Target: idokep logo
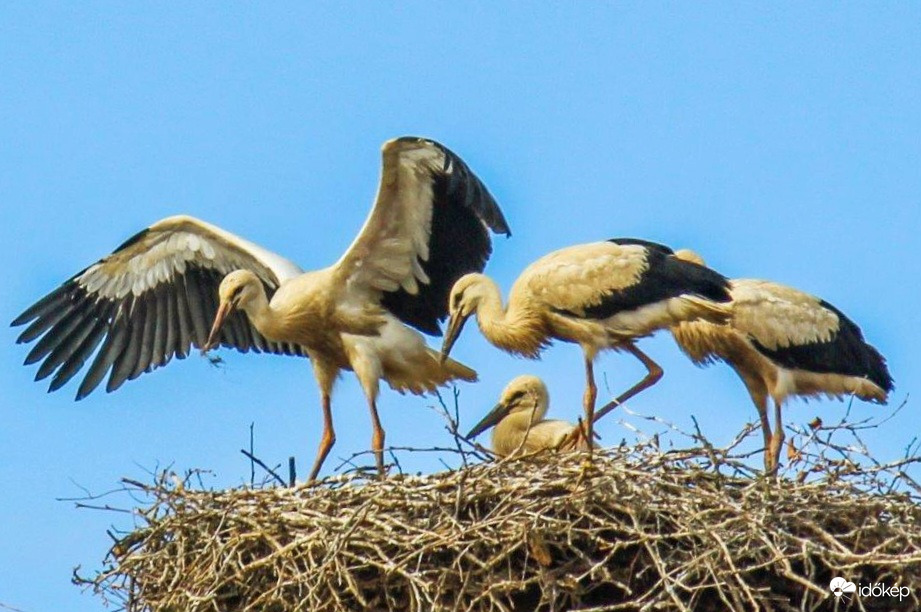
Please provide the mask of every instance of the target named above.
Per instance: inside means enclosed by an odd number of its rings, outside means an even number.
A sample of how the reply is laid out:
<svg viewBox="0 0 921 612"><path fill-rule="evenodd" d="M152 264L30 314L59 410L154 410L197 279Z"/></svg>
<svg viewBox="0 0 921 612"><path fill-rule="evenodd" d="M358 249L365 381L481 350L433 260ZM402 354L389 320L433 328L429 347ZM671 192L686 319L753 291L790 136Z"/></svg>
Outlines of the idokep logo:
<svg viewBox="0 0 921 612"><path fill-rule="evenodd" d="M850 582L841 577L836 577L831 580L829 587L833 595L837 598L839 598L846 594L854 593L857 589L856 585L852 582Z"/></svg>
<svg viewBox="0 0 921 612"><path fill-rule="evenodd" d="M835 599L842 598L848 599L850 594L855 594L862 598L897 598L901 601L911 595L910 587L898 585L890 586L884 583L874 583L866 585L862 584L858 585L841 577L834 577L829 584L829 588Z"/></svg>

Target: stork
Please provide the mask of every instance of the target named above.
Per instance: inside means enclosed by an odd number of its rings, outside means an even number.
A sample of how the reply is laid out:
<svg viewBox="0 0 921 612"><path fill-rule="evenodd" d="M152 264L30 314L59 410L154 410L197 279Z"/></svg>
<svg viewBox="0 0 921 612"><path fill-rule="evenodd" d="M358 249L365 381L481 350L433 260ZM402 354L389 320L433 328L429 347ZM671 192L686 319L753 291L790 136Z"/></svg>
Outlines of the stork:
<svg viewBox="0 0 921 612"><path fill-rule="evenodd" d="M840 399L847 395L854 395L864 400L885 403L894 386L884 358L875 348L866 342L859 327L834 306L821 299L788 286L764 280L737 279L729 281L733 303L733 316L729 325L713 325L706 321L685 321L673 326L671 332L680 348L699 366L719 361L727 363L743 381L759 414L765 446L764 465L768 473L776 472L784 437L781 412L784 401L790 396L811 397L825 396ZM703 265L702 258L690 250L680 250L674 256ZM773 400L775 412L775 429L772 434L768 414L768 395Z"/></svg>
<svg viewBox="0 0 921 612"><path fill-rule="evenodd" d="M635 345L636 340L683 321L702 319L720 323L730 316L728 282L723 276L705 267L684 261L666 253L660 245L642 240L622 238L567 247L547 254L527 267L511 287L506 307L497 284L484 274L472 273L462 276L451 289L449 306L450 318L443 342L442 356L447 357L468 318L475 313L478 325L485 338L501 350L535 359L553 338L579 344L583 352L586 381L583 403L587 428L586 439L593 440L594 407L597 394L592 365L598 353L606 349L629 352L647 367L647 375L621 396L621 400L634 395L658 381L663 373L662 368Z"/></svg>
<svg viewBox="0 0 921 612"><path fill-rule="evenodd" d="M354 370L366 397L373 427L372 446L379 472L383 474L383 432L376 406L380 378L399 392L424 393L455 379L476 380L475 371L455 361L442 362L417 330L438 336L451 284L464 273L482 270L491 252L490 232L510 234L508 223L486 187L457 155L434 141L412 136L387 141L382 148L382 172L376 200L361 231L336 264L308 273L286 259L222 229L189 216L176 216L161 220L126 241L112 253L71 278L12 321L14 326L31 323L17 339L21 344L40 338L25 360L28 365L43 359L36 380L52 375L51 392L69 381L102 343L77 392L77 400L87 397L109 372L106 391L114 391L126 381L167 364L173 356L185 358L193 345L205 351L217 345L240 350L309 356L320 391L324 428L309 480L314 481L335 439L331 411L331 392L340 370Z"/></svg>
<svg viewBox="0 0 921 612"><path fill-rule="evenodd" d="M517 451L534 452L546 449L560 450L570 445L574 445L581 441L577 425L561 420L548 420L544 418L549 406L549 394L546 386L540 378L532 375L523 375L515 378L503 389L498 403L483 419L472 428L466 437L471 439L480 434L490 427L494 427L492 439L492 450L501 457L509 456Z"/></svg>

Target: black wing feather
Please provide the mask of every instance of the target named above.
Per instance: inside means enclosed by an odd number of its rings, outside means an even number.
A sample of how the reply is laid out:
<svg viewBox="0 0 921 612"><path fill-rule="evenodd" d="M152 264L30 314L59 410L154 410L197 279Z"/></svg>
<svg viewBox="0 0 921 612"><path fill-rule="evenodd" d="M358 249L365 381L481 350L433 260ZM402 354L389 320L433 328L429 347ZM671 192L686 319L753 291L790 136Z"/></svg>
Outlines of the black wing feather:
<svg viewBox="0 0 921 612"><path fill-rule="evenodd" d="M38 361L44 358L69 337L74 330L83 320L79 313L79 309L85 300L78 300L73 309L52 326L51 333L47 334L40 339L28 354L25 360L24 364L29 365Z"/></svg>
<svg viewBox="0 0 921 612"><path fill-rule="evenodd" d="M606 295L599 304L585 308L585 315L589 318L604 319L621 312L633 310L658 302L683 295L692 295L723 303L731 301L728 280L720 274L706 267L678 259L670 254L671 250L661 245L651 246L656 244L632 239L614 239L631 241L623 244L638 244L646 248L648 268L634 285L622 289Z"/></svg>
<svg viewBox="0 0 921 612"><path fill-rule="evenodd" d="M833 337L827 342L817 342L770 349L751 339L756 349L780 366L790 369L799 369L819 373L834 373L858 377L865 377L888 393L894 389L894 381L888 369L885 359L876 348L866 342L860 328L842 312L822 299L821 306L835 313L839 320L839 328Z"/></svg>
<svg viewBox="0 0 921 612"><path fill-rule="evenodd" d="M71 293L70 288L66 282L65 284L48 294L26 310L11 323L11 326L20 326L36 318L40 319L53 314L59 311L58 306L70 297ZM29 340L24 340L20 339L19 342L26 342Z"/></svg>
<svg viewBox="0 0 921 612"><path fill-rule="evenodd" d="M127 323L126 307L123 303L117 310L114 319L108 325L109 329L104 343L89 370L80 385L76 396L77 400L83 399L97 387L105 376L117 357L122 351L129 336L129 327Z"/></svg>
<svg viewBox="0 0 921 612"><path fill-rule="evenodd" d="M658 243L642 239L625 237L613 238L608 240L609 242L623 246L633 245L638 246L642 246L652 251L657 251L666 255L674 255L674 251L668 246Z"/></svg>
<svg viewBox="0 0 921 612"><path fill-rule="evenodd" d="M176 351L178 341L178 335L179 325L176 300L168 291L164 290L162 296L166 306L166 316L164 324L166 328L166 335L163 356L160 363L155 365L155 367L165 365L170 362Z"/></svg>
<svg viewBox="0 0 921 612"><path fill-rule="evenodd" d="M142 300L136 299L129 316L130 336L128 341L114 362L112 371L106 385L107 392L113 391L120 387L130 376L138 359L140 352L144 321L146 316L146 307Z"/></svg>
<svg viewBox="0 0 921 612"><path fill-rule="evenodd" d="M164 286L161 286L154 289L154 298L156 305L156 323L154 331L154 339L148 372L159 366L163 365L167 357L167 337L169 326L167 298Z"/></svg>
<svg viewBox="0 0 921 612"><path fill-rule="evenodd" d="M193 269L188 271L184 276L185 296L189 307L190 317L193 327L193 343L196 348L201 348L207 340L209 322L206 318L204 310L203 298L199 290L199 287L203 278L200 270Z"/></svg>
<svg viewBox="0 0 921 612"><path fill-rule="evenodd" d="M49 387L49 392L55 391L65 384L82 368L86 361L102 340L106 332L106 324L104 319L100 319L93 325L93 329L80 345L61 366L56 373Z"/></svg>
<svg viewBox="0 0 921 612"><path fill-rule="evenodd" d="M44 313L32 322L20 335L17 339L17 343L21 344L31 342L40 336L47 330L56 324L70 313L66 308L59 307Z"/></svg>
<svg viewBox="0 0 921 612"><path fill-rule="evenodd" d="M177 319L179 324L178 331L177 344L175 348L175 352L178 359L184 359L189 353L192 345L193 329L191 321L190 307L186 298L186 293L182 287L177 282L177 289L174 293L174 300L176 304L177 314Z"/></svg>
<svg viewBox="0 0 921 612"><path fill-rule="evenodd" d="M432 170L430 174L433 194L431 228L429 243L430 258L419 263L431 282L425 284L420 283L418 293L412 296L402 288L383 294L382 305L402 321L428 334L441 335L440 322L447 316L448 296L455 281L466 273L482 271L491 253L490 230L510 236L511 232L500 208L486 187L461 158L442 145L432 143L444 153L445 163L442 168Z"/></svg>
<svg viewBox="0 0 921 612"><path fill-rule="evenodd" d="M53 375L49 391L57 390L74 377L99 348L78 389L76 399L85 398L108 376L106 391L114 391L126 381L165 365L175 356L180 359L188 355L193 344L199 347L205 342L210 324L218 309L217 288L224 275L214 269L201 267L189 262L182 278L159 284L139 295L129 293L121 298L110 298L98 292L89 292L79 281L81 272L35 303L13 321L13 325L28 325L18 342L38 341L26 357L27 364L41 361L37 374L37 380ZM279 354L307 356L302 347L269 342L253 328L243 313L236 312L231 318L222 339L222 345L246 351L255 346L261 351ZM125 243L129 246L145 236L145 230ZM266 287L270 297L275 287Z"/></svg>
<svg viewBox="0 0 921 612"><path fill-rule="evenodd" d="M91 333L95 326L95 320L79 318L67 333L58 338L55 346L47 356L37 372L35 380L42 380L52 373L56 368L69 359Z"/></svg>
<svg viewBox="0 0 921 612"><path fill-rule="evenodd" d="M130 381L136 378L147 369L151 361L154 348L154 335L157 318L157 307L155 299L155 290L147 292L141 299L145 302L146 315L141 336L141 342L140 353L136 364L129 378Z"/></svg>

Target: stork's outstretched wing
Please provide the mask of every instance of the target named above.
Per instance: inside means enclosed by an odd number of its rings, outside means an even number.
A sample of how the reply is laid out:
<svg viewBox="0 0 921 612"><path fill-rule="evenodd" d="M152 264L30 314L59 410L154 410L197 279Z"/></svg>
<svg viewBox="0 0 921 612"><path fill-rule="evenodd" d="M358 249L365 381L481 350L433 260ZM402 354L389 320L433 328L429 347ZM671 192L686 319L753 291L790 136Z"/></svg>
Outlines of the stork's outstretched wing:
<svg viewBox="0 0 921 612"><path fill-rule="evenodd" d="M24 344L41 337L26 357L26 365L43 360L35 379L40 380L54 374L49 391L55 391L75 376L99 345L103 343L76 393L78 400L91 393L111 369L106 390L113 391L126 381L168 363L173 356L183 359L193 346L203 347L218 306L218 287L224 275L236 269L250 269L260 277L270 297L283 281L301 272L294 263L217 227L187 216L176 216L159 221L129 239L108 256L80 272L26 310L12 322L13 327L30 323L17 341ZM233 313L221 333L221 344L240 350L295 355L305 354L299 346L270 342L258 333L242 312Z"/></svg>
<svg viewBox="0 0 921 612"><path fill-rule="evenodd" d="M382 174L376 201L365 224L353 243L336 265L337 273L347 290L378 297L386 308L404 322L430 334L440 335L439 321L447 316L447 299L453 283L465 273L482 271L492 250L489 231L510 235L510 230L499 207L484 185L458 156L435 141L412 137L403 137L384 143Z"/></svg>

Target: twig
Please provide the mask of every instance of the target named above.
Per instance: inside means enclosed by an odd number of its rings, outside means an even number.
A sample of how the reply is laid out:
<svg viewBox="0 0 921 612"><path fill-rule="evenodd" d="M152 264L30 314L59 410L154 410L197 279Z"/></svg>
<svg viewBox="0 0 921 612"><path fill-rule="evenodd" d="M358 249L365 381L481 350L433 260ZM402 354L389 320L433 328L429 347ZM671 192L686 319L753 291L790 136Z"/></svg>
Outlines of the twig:
<svg viewBox="0 0 921 612"><path fill-rule="evenodd" d="M256 457L251 453L244 449L240 449L240 452L249 458L253 462L257 464L261 467L270 475L283 487L287 485L287 484L273 469L269 467L262 461Z"/></svg>

